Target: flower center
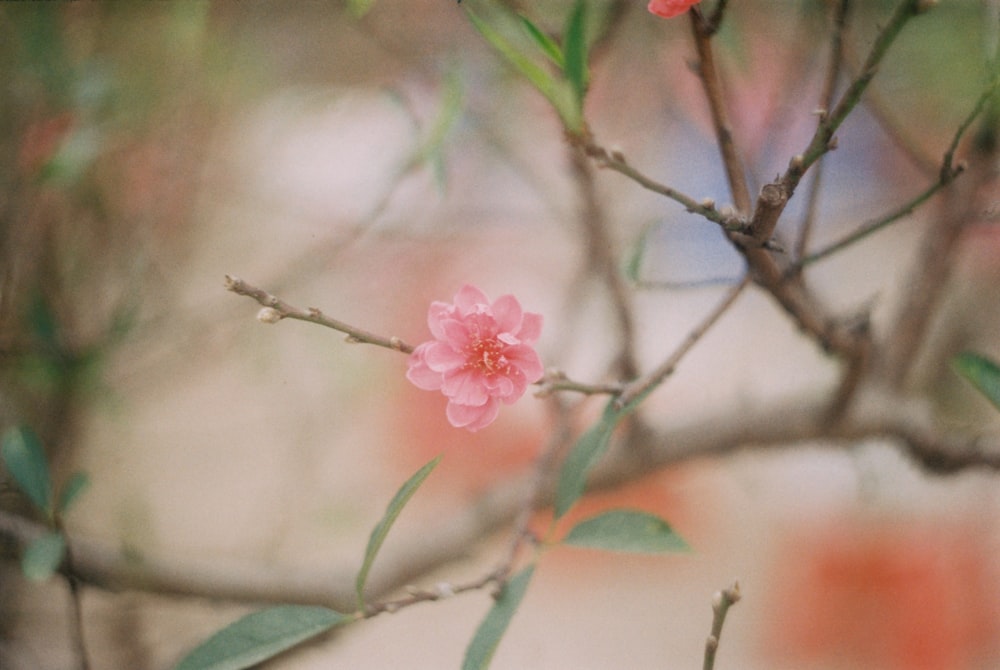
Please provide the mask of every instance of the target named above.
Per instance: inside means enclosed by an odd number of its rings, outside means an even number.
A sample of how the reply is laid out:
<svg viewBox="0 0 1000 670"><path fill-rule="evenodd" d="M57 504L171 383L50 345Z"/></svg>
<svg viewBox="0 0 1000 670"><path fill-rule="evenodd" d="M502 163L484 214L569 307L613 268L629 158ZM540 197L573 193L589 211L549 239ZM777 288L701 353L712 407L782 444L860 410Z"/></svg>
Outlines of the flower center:
<svg viewBox="0 0 1000 670"><path fill-rule="evenodd" d="M482 373L491 375L501 373L506 373L511 366L502 351L504 345L496 340L484 340L476 339L467 350L467 366L478 369Z"/></svg>

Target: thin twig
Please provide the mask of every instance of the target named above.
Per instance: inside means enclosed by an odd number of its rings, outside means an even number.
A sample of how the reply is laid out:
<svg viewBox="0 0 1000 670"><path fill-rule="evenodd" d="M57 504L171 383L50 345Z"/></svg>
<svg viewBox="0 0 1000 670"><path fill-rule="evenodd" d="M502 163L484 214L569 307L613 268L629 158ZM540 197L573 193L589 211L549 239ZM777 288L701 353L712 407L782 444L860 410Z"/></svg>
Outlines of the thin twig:
<svg viewBox="0 0 1000 670"><path fill-rule="evenodd" d="M735 302L737 298L750 283L751 277L748 272L743 280L729 291L724 298L712 311L709 315L690 332L678 348L664 361L655 369L647 375L627 385L617 399L618 405L623 408L637 398L646 394L664 381L667 377L673 373L677 365L691 349Z"/></svg>
<svg viewBox="0 0 1000 670"><path fill-rule="evenodd" d="M758 239L770 237L780 217L806 171L822 156L836 147L835 133L860 101L888 50L909 20L926 9L924 0L903 0L897 7L889 21L877 37L859 75L853 80L836 105L820 122L807 148L800 154L793 156L784 174L773 185L782 192L783 198L763 216L755 218L755 226L751 232Z"/></svg>
<svg viewBox="0 0 1000 670"><path fill-rule="evenodd" d="M480 590L492 584L502 583L503 576L497 572L490 572L472 581L456 584L444 581L436 583L433 589L420 589L410 586L406 588L408 595L403 597L370 604L365 608L364 612L356 615L360 618L369 619L384 613L394 613L400 610L417 604L442 600L463 593Z"/></svg>
<svg viewBox="0 0 1000 670"><path fill-rule="evenodd" d="M722 95L721 82L715 63L711 40L715 29L697 7L693 7L689 12L694 39L699 59L698 72L708 101L717 142L736 209L744 215L750 214L751 200L748 188L743 163L733 139L732 131Z"/></svg>
<svg viewBox="0 0 1000 670"><path fill-rule="evenodd" d="M561 391L566 391L580 393L586 395L616 395L622 392L622 384L593 384L575 381L567 377L562 371L553 369L546 372L542 379L535 383L541 387L535 393L535 397L546 397Z"/></svg>
<svg viewBox="0 0 1000 670"><path fill-rule="evenodd" d="M83 622L82 586L74 568L74 559L73 550L70 539L66 532L60 515L57 514L55 520L55 528L63 536L65 544L65 552L64 559L66 567L65 577L69 588L71 611L71 622L72 646L76 651L80 670L89 670L91 666L87 648Z"/></svg>
<svg viewBox="0 0 1000 670"><path fill-rule="evenodd" d="M914 168L930 179L939 167L936 156L925 148L918 133L913 132L899 117L897 105L893 105L877 87L867 91L862 104L891 142L898 149ZM850 45L850 35L845 35L844 64L847 75L854 78L861 67L854 55L854 50Z"/></svg>
<svg viewBox="0 0 1000 670"><path fill-rule="evenodd" d="M802 258L793 268L800 268L814 263L830 256L860 241L905 217L912 215L914 211L947 185L943 182L937 181L922 192L909 201L901 205L896 209L878 218L866 222L853 231L842 238Z"/></svg>
<svg viewBox="0 0 1000 670"><path fill-rule="evenodd" d="M258 314L258 319L264 322L273 323L288 318L310 322L336 330L347 335L347 341L353 343L366 343L404 353L412 353L415 348L396 337L383 337L326 316L317 308L300 309L263 290L251 285L236 277L225 275L225 288L237 294L251 297L264 307Z"/></svg>
<svg viewBox="0 0 1000 670"><path fill-rule="evenodd" d="M942 303L945 286L953 267L952 260L964 227L979 217L984 209L983 199L995 197L996 189L995 163L999 148L995 141L982 142L977 137L968 160L973 166L970 177L959 181L948 191L940 209L940 220L928 228L922 243L918 260L907 283L909 289L887 341L883 358L883 369L890 385L897 390L905 385L917 354L935 314ZM997 101L995 97L1000 77L999 72L984 90L973 110L960 126L946 153L939 179L944 179L952 172L951 161L962 135L976 117ZM983 121L984 131L989 134L995 133L996 116L988 111ZM1000 64L998 54L990 54L991 63Z"/></svg>
<svg viewBox="0 0 1000 670"><path fill-rule="evenodd" d="M683 205L687 211L698 214L712 222L719 224L725 231L743 231L746 224L734 213L727 213L716 209L714 200L708 199L698 200L671 187L654 180L630 165L620 151L610 151L592 141L583 147L587 155L595 160L599 167L610 169L627 177L646 189L664 196Z"/></svg>
<svg viewBox="0 0 1000 670"><path fill-rule="evenodd" d="M721 637L722 630L729 608L742 598L738 581L734 581L731 586L715 593L713 597L712 607L713 611L713 620L711 632L706 641L704 659L703 670L713 670L717 651Z"/></svg>
<svg viewBox="0 0 1000 670"><path fill-rule="evenodd" d="M916 196L891 212L863 224L854 231L827 246L804 257L799 261L798 266L808 265L827 257L855 243L911 214L939 191L948 185L968 167L962 162L954 163L954 154L963 136L976 118L982 113L991 98L1000 87L1000 77L986 87L969 114L958 127L944 155L940 167L936 168L937 180Z"/></svg>
<svg viewBox="0 0 1000 670"><path fill-rule="evenodd" d="M829 62L825 80L820 98L821 110L821 122L833 103L837 84L840 76L843 53L844 35L850 0L839 0L834 9L833 22L833 32L831 40ZM821 191L824 161L820 160L816 165L807 197L806 213L800 226L794 254L794 259L800 259L805 255L817 214L819 196Z"/></svg>

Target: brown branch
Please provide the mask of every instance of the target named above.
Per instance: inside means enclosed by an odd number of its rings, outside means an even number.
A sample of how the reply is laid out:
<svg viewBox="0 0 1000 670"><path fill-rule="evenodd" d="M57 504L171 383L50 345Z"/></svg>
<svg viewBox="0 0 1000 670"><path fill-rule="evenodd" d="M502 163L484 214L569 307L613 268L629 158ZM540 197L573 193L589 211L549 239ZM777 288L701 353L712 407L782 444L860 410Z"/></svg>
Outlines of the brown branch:
<svg viewBox="0 0 1000 670"><path fill-rule="evenodd" d="M415 348L396 337L383 337L326 316L317 308L300 309L263 290L251 285L236 277L225 275L225 288L237 294L251 297L264 307L258 314L258 319L266 323L275 323L281 319L288 318L310 322L339 331L347 335L346 341L353 343L366 343L405 353L412 353Z"/></svg>
<svg viewBox="0 0 1000 670"><path fill-rule="evenodd" d="M711 43L711 38L717 26L710 23L696 6L689 11L694 40L699 59L698 73L708 100L712 121L718 145L735 206L741 214L746 215L750 212L751 202L742 160L739 155L732 133L722 94L721 81L716 67L714 54Z"/></svg>
<svg viewBox="0 0 1000 670"><path fill-rule="evenodd" d="M742 598L738 581L734 581L731 586L715 593L712 600L713 620L710 634L706 640L703 670L713 670L715 663L716 653L720 642L722 629L729 609Z"/></svg>
<svg viewBox="0 0 1000 670"><path fill-rule="evenodd" d="M800 444L852 445L861 440L881 438L893 441L931 473L943 474L980 467L1000 473L1000 444L977 443L962 436L939 432L922 403L910 404L893 393L874 393L852 410L835 427L824 424L827 391L815 396L802 396L760 407L742 409L728 408L725 414L689 418L687 423L663 430L643 432L642 449L612 451L612 456L596 468L588 490L612 489L646 476L660 468L691 459L726 455L742 445L763 451L791 448ZM356 568L313 572L299 569L280 571L254 563L228 562L209 557L141 555L73 536L74 573L82 582L110 590L135 589L147 592L253 603L276 602L326 605L347 613L356 606L354 579ZM400 551L381 556L378 569L368 582L373 594L386 594L468 554L469 547L514 523L533 491L535 472L500 483L455 515L432 527L401 535ZM46 531L45 527L0 510L0 535L23 547ZM546 487L538 501L549 505L554 491Z"/></svg>
<svg viewBox="0 0 1000 670"><path fill-rule="evenodd" d="M595 160L599 167L610 169L627 177L646 189L671 199L683 205L687 211L698 214L712 222L719 224L725 231L742 231L745 227L744 222L734 213L727 213L716 209L714 200L707 198L699 201L690 196L657 181L631 166L621 152L608 150L590 141L582 147L587 155Z"/></svg>
<svg viewBox="0 0 1000 670"><path fill-rule="evenodd" d="M847 17L850 0L838 0L834 9L832 22L833 26L828 67L820 99L821 109L821 123L833 103L838 79L839 81L843 56L844 33L846 29ZM807 197L806 212L800 227L793 258L800 259L805 255L817 214L818 203L822 185L823 167L824 163L821 159L815 168Z"/></svg>
<svg viewBox="0 0 1000 670"><path fill-rule="evenodd" d="M553 369L547 371L543 378L535 383L540 387L535 393L535 397L546 397L561 391L566 391L580 393L586 395L619 395L623 389L622 384L593 384L575 381L567 377L562 371Z"/></svg>

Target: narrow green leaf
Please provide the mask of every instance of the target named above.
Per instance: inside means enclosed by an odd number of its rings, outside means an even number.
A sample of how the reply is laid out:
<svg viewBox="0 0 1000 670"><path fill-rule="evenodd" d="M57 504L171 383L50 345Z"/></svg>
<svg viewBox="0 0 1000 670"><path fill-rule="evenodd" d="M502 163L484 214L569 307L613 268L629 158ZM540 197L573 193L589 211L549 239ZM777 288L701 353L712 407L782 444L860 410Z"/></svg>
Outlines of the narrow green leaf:
<svg viewBox="0 0 1000 670"><path fill-rule="evenodd" d="M423 163L429 164L438 186L443 191L445 181L444 158L444 145L448 135L460 117L463 109L464 90L461 78L457 69L453 69L448 74L439 109L429 129L409 159L407 168Z"/></svg>
<svg viewBox="0 0 1000 670"><path fill-rule="evenodd" d="M988 399L1000 410L1000 366L990 359L974 352L963 352L952 360L953 368L962 376L970 382Z"/></svg>
<svg viewBox="0 0 1000 670"><path fill-rule="evenodd" d="M607 405L599 422L582 435L567 456L560 471L555 501L555 519L561 518L576 502L583 494L588 473L593 466L607 450L611 436L620 419L624 416L624 412L616 407L616 402L613 398Z"/></svg>
<svg viewBox="0 0 1000 670"><path fill-rule="evenodd" d="M564 58L562 50L558 44L549 36L541 30L523 14L520 14L521 23L529 35L545 54L560 70L564 70Z"/></svg>
<svg viewBox="0 0 1000 670"><path fill-rule="evenodd" d="M571 129L578 129L581 122L577 108L572 99L568 97L569 93L564 82L556 80L541 67L523 54L496 30L474 13L471 9L466 9L467 13L473 25L494 48L552 104L566 126Z"/></svg>
<svg viewBox="0 0 1000 670"><path fill-rule="evenodd" d="M613 398L608 402L598 423L581 436L565 459L560 472L554 504L554 515L557 520L566 514L583 494L590 469L597 463L607 450L612 435L619 422L635 410L656 387L652 386L631 400L624 406L619 406L618 398Z"/></svg>
<svg viewBox="0 0 1000 670"><path fill-rule="evenodd" d="M219 631L192 651L175 666L175 670L241 670L266 660L336 626L354 621L352 617L324 607L287 605L274 607L248 615Z"/></svg>
<svg viewBox="0 0 1000 670"><path fill-rule="evenodd" d="M588 57L588 49L586 33L587 9L587 0L577 0L568 18L564 36L565 54L565 63L564 72L573 89L578 109L582 111L584 98L589 84Z"/></svg>
<svg viewBox="0 0 1000 670"><path fill-rule="evenodd" d="M61 533L55 532L48 532L30 543L22 556L22 571L26 578L35 581L45 581L58 569L63 560L65 553L65 540Z"/></svg>
<svg viewBox="0 0 1000 670"><path fill-rule="evenodd" d="M653 221L644 227L632 246L631 252L625 265L624 272L625 276L634 284L640 283L641 279L643 262L645 258L649 235L657 222Z"/></svg>
<svg viewBox="0 0 1000 670"><path fill-rule="evenodd" d="M75 472L64 485L61 490L57 506L57 513L60 515L65 514L70 507L81 493L89 487L90 483L89 477L84 472Z"/></svg>
<svg viewBox="0 0 1000 670"><path fill-rule="evenodd" d="M657 516L646 512L622 509L607 512L580 522L568 533L562 542L575 546L631 553L659 553L689 551L690 547L664 520Z"/></svg>
<svg viewBox="0 0 1000 670"><path fill-rule="evenodd" d="M364 611L364 600L363 591L370 570L377 554L396 519L404 507L420 486L442 459L440 454L421 468L402 485L390 502L383 517L374 528L370 536L362 564L356 579L356 591L359 610Z"/></svg>
<svg viewBox="0 0 1000 670"><path fill-rule="evenodd" d="M6 468L22 490L39 510L51 518L51 486L49 470L45 455L37 436L27 427L17 427L9 430L4 434L0 451Z"/></svg>
<svg viewBox="0 0 1000 670"><path fill-rule="evenodd" d="M507 582L502 592L478 628L466 651L461 670L482 670L488 667L502 638L526 591L534 570L533 564L520 572Z"/></svg>

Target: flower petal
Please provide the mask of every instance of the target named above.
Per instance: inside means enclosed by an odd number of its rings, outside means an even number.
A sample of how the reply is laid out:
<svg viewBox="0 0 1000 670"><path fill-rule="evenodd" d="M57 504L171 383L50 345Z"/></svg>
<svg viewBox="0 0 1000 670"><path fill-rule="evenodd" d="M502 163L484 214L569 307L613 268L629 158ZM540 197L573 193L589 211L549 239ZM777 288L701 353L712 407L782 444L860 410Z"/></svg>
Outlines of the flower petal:
<svg viewBox="0 0 1000 670"><path fill-rule="evenodd" d="M464 349L471 341L470 328L469 319L460 320L454 319L448 319L441 322L441 327L442 335L436 339L445 342L453 348L459 350Z"/></svg>
<svg viewBox="0 0 1000 670"><path fill-rule="evenodd" d="M427 324L431 332L435 339L444 339L444 333L442 325L443 321L453 318L455 309L453 305L438 301L433 301L428 310Z"/></svg>
<svg viewBox="0 0 1000 670"><path fill-rule="evenodd" d="M430 369L426 363L425 356L426 351L429 346L437 343L431 342L427 342L418 346L411 355L408 362L408 369L405 376L417 387L426 390L440 390L442 383L442 378L441 374Z"/></svg>
<svg viewBox="0 0 1000 670"><path fill-rule="evenodd" d="M523 316L520 330L515 333L525 345L533 345L538 339L541 333L543 322L543 317L539 314L530 312L526 312Z"/></svg>
<svg viewBox="0 0 1000 670"><path fill-rule="evenodd" d="M457 351L447 343L435 341L425 343L427 346L423 354L423 360L427 367L438 373L442 373L457 369L465 365L466 361L466 355L460 351Z"/></svg>
<svg viewBox="0 0 1000 670"><path fill-rule="evenodd" d="M474 432L492 423L497 417L499 413L499 402L492 398L491 401L481 406L470 406L462 405L453 401L448 403L446 410L447 419L454 427L463 427Z"/></svg>
<svg viewBox="0 0 1000 670"><path fill-rule="evenodd" d="M524 344L509 347L505 349L504 354L510 363L519 369L525 375L527 383L532 383L541 378L544 373L544 369L540 359L536 351L531 347Z"/></svg>
<svg viewBox="0 0 1000 670"><path fill-rule="evenodd" d="M648 11L663 18L672 18L686 12L692 6L701 0L651 0L648 4Z"/></svg>
<svg viewBox="0 0 1000 670"><path fill-rule="evenodd" d="M454 304L460 314L464 316L479 311L489 310L489 298L481 290L474 286L466 284L456 294L454 300Z"/></svg>
<svg viewBox="0 0 1000 670"><path fill-rule="evenodd" d="M519 302L514 296L509 294L500 297L492 304L491 309L492 313L500 333L507 332L516 334L520 328L522 319L522 310Z"/></svg>
<svg viewBox="0 0 1000 670"><path fill-rule="evenodd" d="M489 398L483 374L474 370L463 369L450 372L444 374L441 389L442 393L453 401L463 405L480 406L487 402Z"/></svg>

